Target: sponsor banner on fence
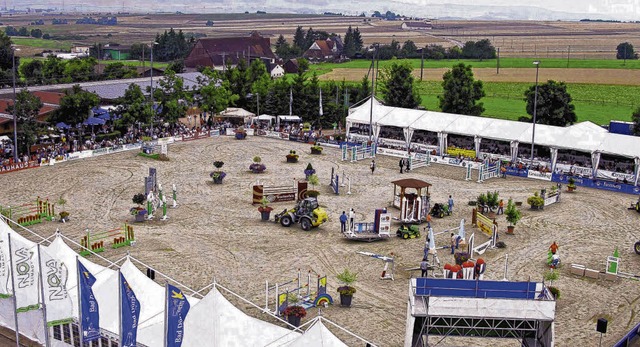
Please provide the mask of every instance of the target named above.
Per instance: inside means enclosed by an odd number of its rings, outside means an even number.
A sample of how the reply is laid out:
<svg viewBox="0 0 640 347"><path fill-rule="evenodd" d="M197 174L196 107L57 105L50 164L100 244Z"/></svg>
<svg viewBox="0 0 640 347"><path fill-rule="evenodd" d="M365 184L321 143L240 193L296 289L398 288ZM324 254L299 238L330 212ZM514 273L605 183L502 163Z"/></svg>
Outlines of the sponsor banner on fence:
<svg viewBox="0 0 640 347"><path fill-rule="evenodd" d="M457 156L461 155L465 157L471 158L475 158L477 153L473 150L468 150L455 147L448 147L447 150L447 154L451 155L452 156Z"/></svg>
<svg viewBox="0 0 640 347"><path fill-rule="evenodd" d="M624 193L638 195L636 194L640 194L640 187L635 186L630 184L618 183L600 180L595 180L588 178L579 177L560 174L553 174L552 180L559 183L568 184L568 180L571 176L573 178L576 185L585 187L605 190Z"/></svg>
<svg viewBox="0 0 640 347"><path fill-rule="evenodd" d="M349 134L349 141L359 143L368 142L369 140L369 136L357 134Z"/></svg>
<svg viewBox="0 0 640 347"><path fill-rule="evenodd" d="M437 153L438 147L439 146L432 145L428 145L419 143L411 142L411 150L415 152L417 151L422 152L431 152L435 150Z"/></svg>
<svg viewBox="0 0 640 347"><path fill-rule="evenodd" d="M408 153L404 150L398 150L386 148L378 147L376 149L376 153L386 155L398 157L406 157L406 153Z"/></svg>
<svg viewBox="0 0 640 347"><path fill-rule="evenodd" d="M540 180L551 181L552 179L552 173L548 172L542 172L534 170L528 170L527 175L528 178L538 179Z"/></svg>
<svg viewBox="0 0 640 347"><path fill-rule="evenodd" d="M40 164L36 161L28 161L30 162L20 163L14 164L0 167L0 173L4 173L21 170L33 168L40 167Z"/></svg>
<svg viewBox="0 0 640 347"><path fill-rule="evenodd" d="M617 180L620 182L624 182L625 180L632 183L635 182L635 178L633 174L614 172L603 170L598 170L597 173L597 178L612 180L614 181Z"/></svg>
<svg viewBox="0 0 640 347"><path fill-rule="evenodd" d="M435 163L448 165L452 166L465 167L469 166L473 169L478 169L481 163L466 160L462 160L455 158L435 156L431 156L431 162Z"/></svg>
<svg viewBox="0 0 640 347"><path fill-rule="evenodd" d="M406 148L406 144L404 141L396 140L391 139L379 138L377 142L379 146L388 146L398 148Z"/></svg>
<svg viewBox="0 0 640 347"><path fill-rule="evenodd" d="M506 167L506 174L511 176L524 177L524 178L528 177L528 169L524 168L522 169L510 167Z"/></svg>

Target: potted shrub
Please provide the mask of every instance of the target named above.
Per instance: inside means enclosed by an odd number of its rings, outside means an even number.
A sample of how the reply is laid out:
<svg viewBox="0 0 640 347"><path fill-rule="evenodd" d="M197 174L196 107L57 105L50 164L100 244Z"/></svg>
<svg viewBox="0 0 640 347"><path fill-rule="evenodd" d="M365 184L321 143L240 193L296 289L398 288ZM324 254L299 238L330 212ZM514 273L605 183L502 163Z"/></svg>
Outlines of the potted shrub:
<svg viewBox="0 0 640 347"><path fill-rule="evenodd" d="M319 155L322 154L323 148L316 142L311 148L311 154Z"/></svg>
<svg viewBox="0 0 640 347"><path fill-rule="evenodd" d="M481 193L477 198L477 206L480 207L480 212L483 213L487 205L487 196L483 193Z"/></svg>
<svg viewBox="0 0 640 347"><path fill-rule="evenodd" d="M261 163L261 159L259 156L255 156L253 159L253 163L250 165L249 169L254 173L261 173L266 170L266 166L265 165Z"/></svg>
<svg viewBox="0 0 640 347"><path fill-rule="evenodd" d="M61 195L57 202L57 204L59 204L63 210L59 213L60 217L60 222L66 223L66 221L68 221L69 214L68 212L64 210L64 206L67 202Z"/></svg>
<svg viewBox="0 0 640 347"><path fill-rule="evenodd" d="M487 199L487 203L486 204L489 208L489 213L491 218L495 217L495 215L491 215L492 211L496 209L498 207L499 201L499 193L496 191L492 192L494 193L489 192L488 191L486 195Z"/></svg>
<svg viewBox="0 0 640 347"><path fill-rule="evenodd" d="M219 169L210 173L210 176L213 180L214 184L222 184L223 178L226 177L226 173L220 170L220 169L224 164L224 162L220 161L214 161L213 164L216 169Z"/></svg>
<svg viewBox="0 0 640 347"><path fill-rule="evenodd" d="M309 176L308 175L307 180L310 185L311 183L312 189L306 191L306 196L309 197L316 197L321 194L320 193L319 191L315 190L315 185L319 183L319 179L317 175L313 174Z"/></svg>
<svg viewBox="0 0 640 347"><path fill-rule="evenodd" d="M576 190L575 179L574 181L573 177L569 177L568 181L568 185L567 186L568 192L572 192Z"/></svg>
<svg viewBox="0 0 640 347"><path fill-rule="evenodd" d="M299 157L295 150L290 150L289 154L286 155L286 159L288 163L297 163L299 158Z"/></svg>
<svg viewBox="0 0 640 347"><path fill-rule="evenodd" d="M236 139L237 139L241 140L246 138L247 134L246 129L245 131L244 127L240 126L235 131L234 130Z"/></svg>
<svg viewBox="0 0 640 347"><path fill-rule="evenodd" d="M465 252L456 252L454 255L454 257L456 265L458 265L462 266L463 263L469 260L469 253Z"/></svg>
<svg viewBox="0 0 640 347"><path fill-rule="evenodd" d="M261 206L257 209L261 214L261 219L267 221L270 219L270 214L273 209L272 207L268 206L269 200L265 197L263 197L260 201Z"/></svg>
<svg viewBox="0 0 640 347"><path fill-rule="evenodd" d="M507 233L509 234L513 234L515 226L517 223L521 218L521 213L517 208L512 200L513 199L509 199L505 213L507 222L510 224L507 228Z"/></svg>
<svg viewBox="0 0 640 347"><path fill-rule="evenodd" d="M343 285L338 288L337 290L340 295L341 306L346 307L350 307L351 305L353 294L357 291L352 285L357 279L357 273L352 272L347 269L346 268L343 272L338 274L337 278Z"/></svg>
<svg viewBox="0 0 640 347"><path fill-rule="evenodd" d="M130 209L130 214L134 216L135 218L135 222L141 222L145 221L146 216L147 212L148 211L143 208L142 207L142 203L143 205L147 197L142 193L138 193L133 196L132 201L139 206L137 206Z"/></svg>
<svg viewBox="0 0 640 347"><path fill-rule="evenodd" d="M527 203L531 206L531 208L536 210L539 209L544 206L544 199L540 196L538 192L536 191L533 196L532 196L527 199Z"/></svg>
<svg viewBox="0 0 640 347"><path fill-rule="evenodd" d="M292 325L299 328L301 319L305 317L307 313L305 308L301 306L297 305L293 305L291 306L287 306L282 313L283 315L287 317L288 322Z"/></svg>
<svg viewBox="0 0 640 347"><path fill-rule="evenodd" d="M316 171L312 166L309 162L305 170L304 171L306 179L308 180L310 176L316 173Z"/></svg>

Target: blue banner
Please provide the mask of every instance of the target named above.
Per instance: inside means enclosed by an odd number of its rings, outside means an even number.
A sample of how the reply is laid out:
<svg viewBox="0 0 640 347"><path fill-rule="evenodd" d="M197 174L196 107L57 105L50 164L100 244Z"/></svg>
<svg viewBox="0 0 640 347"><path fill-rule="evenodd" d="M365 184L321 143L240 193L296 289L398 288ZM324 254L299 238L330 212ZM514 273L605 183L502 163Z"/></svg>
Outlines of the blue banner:
<svg viewBox="0 0 640 347"><path fill-rule="evenodd" d="M528 177L528 171L526 168L520 169L513 167L508 166L506 167L507 169L506 174L511 176L524 177Z"/></svg>
<svg viewBox="0 0 640 347"><path fill-rule="evenodd" d="M640 194L640 187L635 186L630 184L618 183L615 182L581 177L575 176L571 176L563 174L552 174L552 181L567 184L570 177L573 178L576 185L585 187L618 192L637 195Z"/></svg>
<svg viewBox="0 0 640 347"><path fill-rule="evenodd" d="M96 281L95 277L88 271L82 263L78 259L77 263L78 269L78 282L80 294L81 312L82 316L81 327L83 342L88 342L100 339L99 311L99 307L92 290L92 286Z"/></svg>
<svg viewBox="0 0 640 347"><path fill-rule="evenodd" d="M137 339L137 330L140 313L140 304L135 294L122 274L120 274L121 298L121 337L120 346L125 347L135 347Z"/></svg>
<svg viewBox="0 0 640 347"><path fill-rule="evenodd" d="M184 338L184 321L189 310L190 306L186 298L179 288L171 285L167 284L167 312L165 313L167 325L166 347L180 347Z"/></svg>

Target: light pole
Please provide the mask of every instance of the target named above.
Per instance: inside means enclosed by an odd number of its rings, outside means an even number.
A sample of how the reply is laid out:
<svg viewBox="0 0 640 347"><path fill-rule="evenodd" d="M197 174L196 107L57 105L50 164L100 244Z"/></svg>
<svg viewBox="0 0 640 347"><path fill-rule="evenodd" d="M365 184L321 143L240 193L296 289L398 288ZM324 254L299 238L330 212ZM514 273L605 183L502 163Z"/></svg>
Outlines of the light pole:
<svg viewBox="0 0 640 347"><path fill-rule="evenodd" d="M158 44L157 42L153 41L150 46L150 94L152 117L151 128L151 132L150 136L153 140L153 130L155 119L156 113L154 105L153 84L153 47Z"/></svg>
<svg viewBox="0 0 640 347"><path fill-rule="evenodd" d="M16 101L16 81L15 52L20 50L14 47L11 47L12 51L12 61L13 65L12 69L13 85L13 116L14 138L14 146L13 150L14 158L14 163L18 163L18 151L17 128L17 121L16 110L17 106Z"/></svg>
<svg viewBox="0 0 640 347"><path fill-rule="evenodd" d="M535 91L534 97L533 114L533 121L531 151L531 156L530 169L533 169L534 151L535 128L536 122L537 108L538 86L538 78L539 66L540 62L538 61L534 61L533 63L536 67Z"/></svg>

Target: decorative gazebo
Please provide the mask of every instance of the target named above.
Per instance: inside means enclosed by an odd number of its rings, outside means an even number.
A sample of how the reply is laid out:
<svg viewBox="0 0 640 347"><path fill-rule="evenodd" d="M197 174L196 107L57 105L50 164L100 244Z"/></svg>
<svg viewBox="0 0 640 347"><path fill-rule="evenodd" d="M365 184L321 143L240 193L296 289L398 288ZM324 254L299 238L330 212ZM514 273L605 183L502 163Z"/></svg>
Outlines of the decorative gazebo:
<svg viewBox="0 0 640 347"><path fill-rule="evenodd" d="M430 184L422 180L409 178L410 179L402 179L390 182L394 184L394 195L393 206L400 209L400 217L397 219L404 223L420 223L425 221L430 209L429 190ZM415 189L416 192L407 193L407 189Z"/></svg>

